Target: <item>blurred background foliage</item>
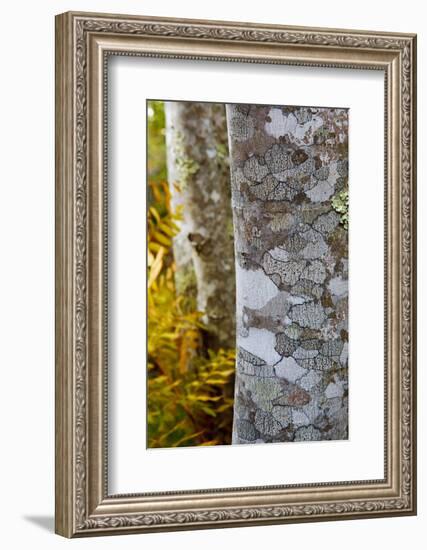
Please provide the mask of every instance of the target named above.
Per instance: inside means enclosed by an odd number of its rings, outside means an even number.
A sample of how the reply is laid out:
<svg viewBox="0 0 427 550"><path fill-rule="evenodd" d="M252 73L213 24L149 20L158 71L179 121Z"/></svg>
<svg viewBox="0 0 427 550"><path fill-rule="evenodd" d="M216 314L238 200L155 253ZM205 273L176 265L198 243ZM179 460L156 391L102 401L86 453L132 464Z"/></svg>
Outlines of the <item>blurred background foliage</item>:
<svg viewBox="0 0 427 550"><path fill-rule="evenodd" d="M172 212L170 190L167 182L164 103L159 101L149 101L147 114L148 170L147 208L148 240L148 269L147 286L148 320L148 377L147 392L148 414L148 447L168 447L231 444L234 380L235 349L208 349L205 344L210 328L202 321L203 313L197 310L195 297L177 295L175 284L175 264L172 245L174 236L179 232L179 222L182 217L182 211Z"/></svg>

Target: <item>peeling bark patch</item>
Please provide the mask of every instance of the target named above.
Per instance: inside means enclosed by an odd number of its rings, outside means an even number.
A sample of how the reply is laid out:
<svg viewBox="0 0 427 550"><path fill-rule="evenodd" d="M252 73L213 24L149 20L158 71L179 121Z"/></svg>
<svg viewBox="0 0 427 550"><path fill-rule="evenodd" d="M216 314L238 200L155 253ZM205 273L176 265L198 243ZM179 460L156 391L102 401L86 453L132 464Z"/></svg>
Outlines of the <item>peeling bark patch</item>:
<svg viewBox="0 0 427 550"><path fill-rule="evenodd" d="M348 435L348 235L330 202L336 193L348 188L348 113L346 109L245 105L227 105L235 250L237 263L236 316L238 357L236 363L236 394L234 412L233 443L258 443L346 439Z"/></svg>

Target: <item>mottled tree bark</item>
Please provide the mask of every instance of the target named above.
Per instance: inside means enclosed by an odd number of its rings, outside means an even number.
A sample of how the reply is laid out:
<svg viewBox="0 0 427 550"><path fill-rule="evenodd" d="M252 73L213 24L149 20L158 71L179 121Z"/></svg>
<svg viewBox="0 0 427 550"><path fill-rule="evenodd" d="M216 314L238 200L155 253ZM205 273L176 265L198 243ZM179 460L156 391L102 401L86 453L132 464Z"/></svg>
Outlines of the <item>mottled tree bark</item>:
<svg viewBox="0 0 427 550"><path fill-rule="evenodd" d="M237 358L233 434L233 443L248 443L288 441L346 439L348 435L348 234L340 215L333 208L332 201L335 195L347 189L348 112L342 109L227 105L231 165L237 288Z"/></svg>
<svg viewBox="0 0 427 550"><path fill-rule="evenodd" d="M177 269L176 274L177 291L181 294L192 293L192 288L197 287L197 306L205 315L204 320L211 330L206 343L212 349L235 347L235 291L234 254L228 148L225 107L219 104L187 102L165 102L168 167L168 177L172 194L172 205L174 209L182 206L183 214L180 232L174 240L173 250Z"/></svg>

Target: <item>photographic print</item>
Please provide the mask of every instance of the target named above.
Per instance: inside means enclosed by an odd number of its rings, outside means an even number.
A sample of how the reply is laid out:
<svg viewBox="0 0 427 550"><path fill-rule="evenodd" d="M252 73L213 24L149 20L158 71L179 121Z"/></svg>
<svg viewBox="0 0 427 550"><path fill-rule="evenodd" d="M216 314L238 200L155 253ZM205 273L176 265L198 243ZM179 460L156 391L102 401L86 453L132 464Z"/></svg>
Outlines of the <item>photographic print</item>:
<svg viewBox="0 0 427 550"><path fill-rule="evenodd" d="M147 102L148 184L148 447L165 447L333 440L348 439L348 233L349 229L348 142L348 110L341 108L276 105L254 105L152 100Z"/></svg>
<svg viewBox="0 0 427 550"><path fill-rule="evenodd" d="M63 537L78 537L416 515L416 76L417 38L415 34L124 15L69 12L56 16L55 339L55 531Z"/></svg>

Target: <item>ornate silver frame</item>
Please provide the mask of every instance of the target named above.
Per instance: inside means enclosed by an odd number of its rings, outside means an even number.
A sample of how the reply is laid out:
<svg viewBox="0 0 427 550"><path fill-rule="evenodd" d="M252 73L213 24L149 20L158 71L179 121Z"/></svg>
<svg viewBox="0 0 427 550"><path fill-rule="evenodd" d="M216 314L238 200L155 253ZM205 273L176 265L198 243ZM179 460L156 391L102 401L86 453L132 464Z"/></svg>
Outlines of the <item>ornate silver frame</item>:
<svg viewBox="0 0 427 550"><path fill-rule="evenodd" d="M405 515L416 514L416 326L416 248L415 187L416 165L415 118L416 100L416 36L409 34L321 29L69 12L56 17L56 460L56 532L67 537L187 529ZM385 72L386 252L386 379L385 476L383 480L337 483L123 495L108 495L106 473L106 387L105 250L106 60L108 55L127 55L250 62L375 69Z"/></svg>

